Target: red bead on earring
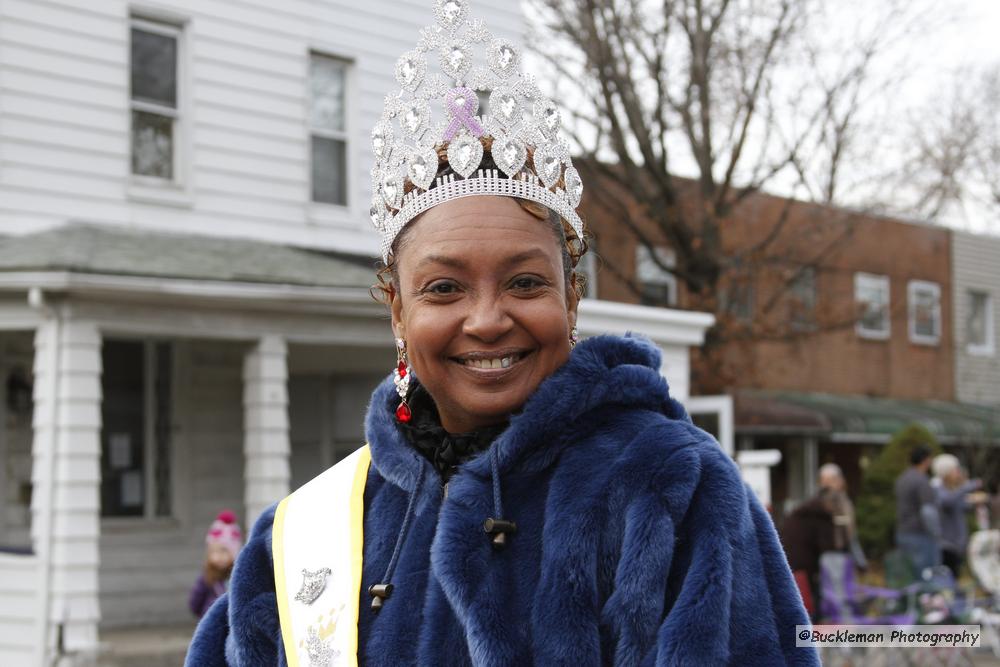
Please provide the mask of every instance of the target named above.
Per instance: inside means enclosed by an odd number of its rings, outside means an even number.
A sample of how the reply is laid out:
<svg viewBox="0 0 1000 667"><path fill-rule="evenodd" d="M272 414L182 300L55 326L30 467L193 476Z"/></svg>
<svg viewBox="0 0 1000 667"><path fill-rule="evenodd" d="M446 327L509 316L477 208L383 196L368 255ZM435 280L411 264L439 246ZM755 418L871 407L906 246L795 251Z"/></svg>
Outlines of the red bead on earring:
<svg viewBox="0 0 1000 667"><path fill-rule="evenodd" d="M396 410L396 418L402 423L407 423L411 421L412 417L411 411L406 401L410 382L412 375L408 366L405 341L401 338L396 339L398 365L393 372L393 380L396 390L400 397L401 401Z"/></svg>

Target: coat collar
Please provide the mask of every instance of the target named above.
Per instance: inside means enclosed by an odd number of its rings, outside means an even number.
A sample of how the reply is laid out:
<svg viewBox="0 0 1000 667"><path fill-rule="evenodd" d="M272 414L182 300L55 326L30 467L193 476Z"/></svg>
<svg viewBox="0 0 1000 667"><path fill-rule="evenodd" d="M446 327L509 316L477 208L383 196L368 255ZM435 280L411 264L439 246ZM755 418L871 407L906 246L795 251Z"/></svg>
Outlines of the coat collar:
<svg viewBox="0 0 1000 667"><path fill-rule="evenodd" d="M666 381L660 373L661 354L656 345L642 337L628 334L624 337L602 336L587 339L578 344L565 364L544 380L519 413L512 416L509 427L494 441L501 475L512 471L528 472L540 470L551 465L580 423L597 408L616 405L665 413L674 418L686 418L680 405L671 399ZM366 419L366 436L371 448L373 465L386 480L409 493L414 492L421 467L426 479L435 479L436 473L429 462L410 445L396 424L395 411L399 401L390 375L374 392ZM490 474L489 457L482 455L463 465L470 473L486 477ZM441 494L440 484L425 484L419 507Z"/></svg>

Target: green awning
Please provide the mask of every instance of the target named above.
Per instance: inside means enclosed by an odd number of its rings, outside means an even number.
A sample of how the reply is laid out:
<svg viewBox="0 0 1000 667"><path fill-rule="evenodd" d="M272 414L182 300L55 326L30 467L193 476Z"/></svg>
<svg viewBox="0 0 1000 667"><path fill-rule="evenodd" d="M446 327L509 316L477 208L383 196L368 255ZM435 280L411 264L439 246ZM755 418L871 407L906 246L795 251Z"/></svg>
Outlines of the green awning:
<svg viewBox="0 0 1000 667"><path fill-rule="evenodd" d="M822 393L745 389L735 392L735 427L737 432L749 435L788 434L812 435L835 441L850 442L886 442L897 431L911 423L923 424L943 442L951 444L1000 444L1000 408L935 400L911 400Z"/></svg>

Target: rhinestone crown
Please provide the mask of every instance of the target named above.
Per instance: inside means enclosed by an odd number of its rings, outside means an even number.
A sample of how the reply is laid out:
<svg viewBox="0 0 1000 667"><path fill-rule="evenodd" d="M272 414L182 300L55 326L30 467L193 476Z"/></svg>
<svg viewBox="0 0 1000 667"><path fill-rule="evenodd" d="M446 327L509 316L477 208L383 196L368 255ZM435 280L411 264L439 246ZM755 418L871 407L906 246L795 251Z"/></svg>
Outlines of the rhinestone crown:
<svg viewBox="0 0 1000 667"><path fill-rule="evenodd" d="M511 41L493 36L482 20L469 20L469 0L435 0L435 24L422 30L416 48L402 55L395 65L395 77L402 89L386 96L383 114L371 133L373 155L371 221L381 235L382 258L387 261L395 236L414 217L438 204L461 197L481 195L512 196L538 202L556 212L571 225L578 238L583 238L583 224L576 210L582 197L583 183L572 164L568 146L560 137L561 113L553 100L543 97L532 75L521 73L521 53ZM437 148L447 142L447 156L454 175L437 178L438 161ZM481 169L484 150L480 138L492 137L492 158L498 169ZM485 47L486 65L473 63L475 51ZM480 95L488 96L488 112L479 115ZM432 106L443 109L443 119L434 120ZM528 166L528 147L534 147L532 166ZM404 195L407 179L415 187Z"/></svg>

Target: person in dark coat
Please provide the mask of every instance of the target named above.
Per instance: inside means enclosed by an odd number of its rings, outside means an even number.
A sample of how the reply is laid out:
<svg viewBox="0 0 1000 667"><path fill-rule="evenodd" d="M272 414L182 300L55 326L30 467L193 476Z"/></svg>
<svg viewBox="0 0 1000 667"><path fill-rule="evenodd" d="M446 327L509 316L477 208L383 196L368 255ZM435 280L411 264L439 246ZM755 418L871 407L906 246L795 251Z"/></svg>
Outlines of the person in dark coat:
<svg viewBox="0 0 1000 667"><path fill-rule="evenodd" d="M817 494L802 503L785 518L780 537L790 566L808 610L814 620L818 617L821 606L820 573L820 556L827 551L843 551L847 545L842 538L838 541L835 520L836 507L835 498L836 491L828 487L821 487Z"/></svg>
<svg viewBox="0 0 1000 667"><path fill-rule="evenodd" d="M922 573L927 568L941 564L942 533L937 494L931 485L927 475L932 462L930 449L918 444L910 453L910 467L902 473L895 483L896 513L896 544L909 559L917 573Z"/></svg>

